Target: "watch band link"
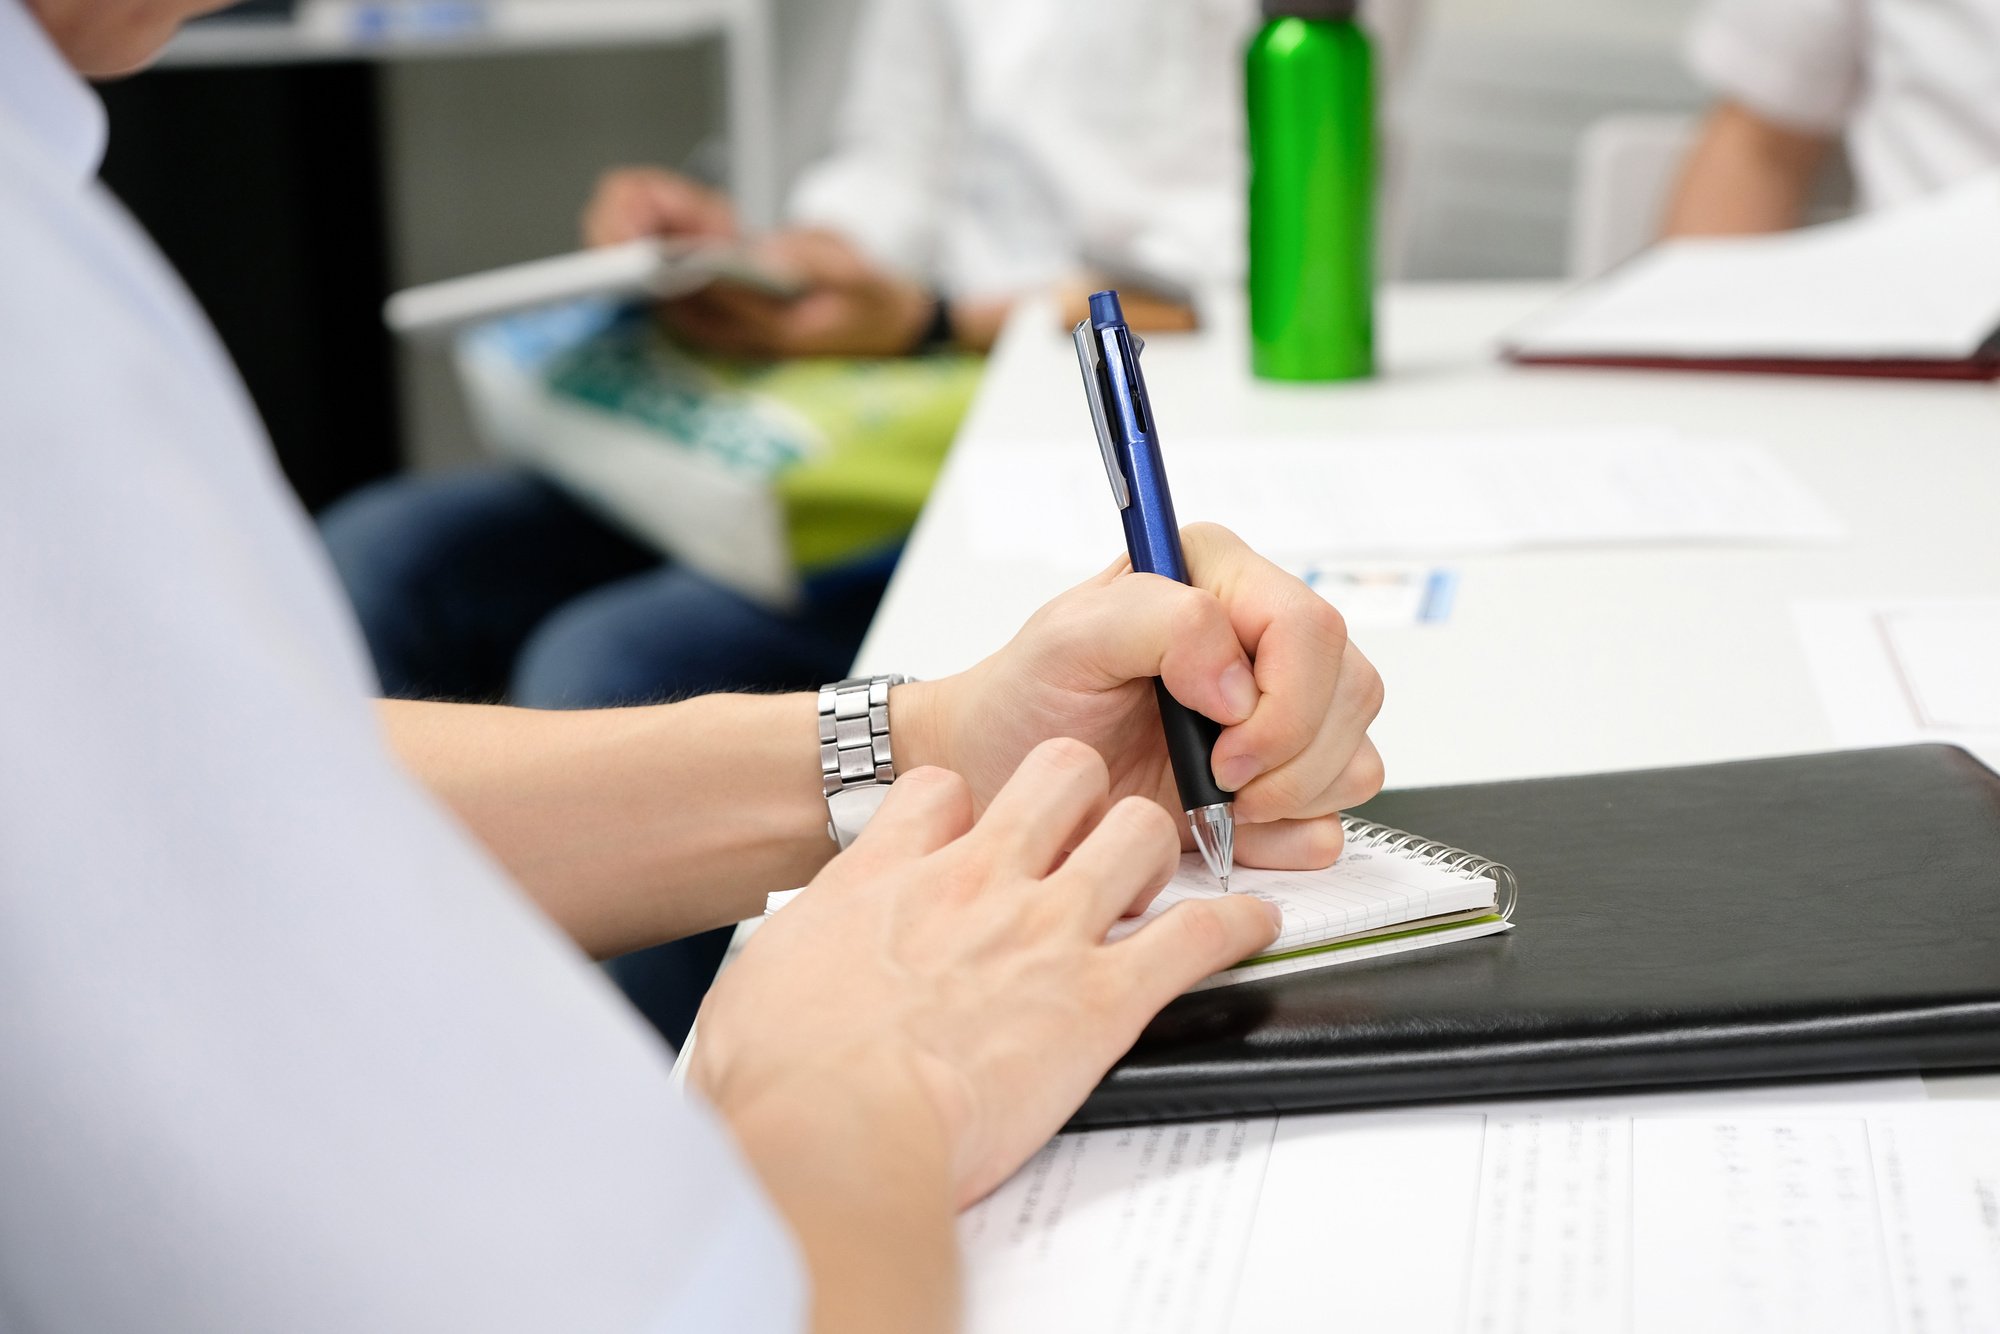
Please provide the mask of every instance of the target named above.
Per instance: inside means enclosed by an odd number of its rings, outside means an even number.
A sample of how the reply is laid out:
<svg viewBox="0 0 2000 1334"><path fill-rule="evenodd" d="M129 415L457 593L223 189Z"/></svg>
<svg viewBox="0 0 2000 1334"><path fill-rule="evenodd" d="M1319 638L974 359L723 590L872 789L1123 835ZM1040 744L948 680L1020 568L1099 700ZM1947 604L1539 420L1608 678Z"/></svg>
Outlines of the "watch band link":
<svg viewBox="0 0 2000 1334"><path fill-rule="evenodd" d="M823 795L830 797L849 788L875 783L888 784L896 778L888 723L888 693L892 685L903 684L904 678L893 675L868 678L853 678L822 686L817 694Z"/></svg>

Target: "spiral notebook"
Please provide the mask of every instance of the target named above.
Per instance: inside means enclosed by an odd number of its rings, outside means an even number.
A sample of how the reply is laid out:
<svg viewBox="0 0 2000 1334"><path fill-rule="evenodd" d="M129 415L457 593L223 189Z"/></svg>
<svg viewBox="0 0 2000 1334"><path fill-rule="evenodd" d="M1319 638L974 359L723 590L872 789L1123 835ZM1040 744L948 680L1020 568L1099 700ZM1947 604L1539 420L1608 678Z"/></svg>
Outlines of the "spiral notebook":
<svg viewBox="0 0 2000 1334"><path fill-rule="evenodd" d="M1347 846L1334 866L1318 871L1272 871L1239 866L1232 872L1230 893L1253 895L1279 906L1285 922L1276 941L1265 951L1195 985L1194 992L1331 965L1382 957L1508 931L1519 888L1514 874L1504 865L1450 845L1354 817L1343 817ZM1222 891L1197 855L1185 856L1180 870L1145 913L1114 926L1110 939L1125 937L1181 901L1220 896Z"/></svg>
<svg viewBox="0 0 2000 1334"><path fill-rule="evenodd" d="M1278 905L1285 923L1269 949L1194 985L1192 992L1337 964L1383 957L1508 931L1518 893L1517 877L1506 866L1450 845L1355 817L1343 816L1346 846L1334 866L1318 871L1276 871L1237 866L1232 872L1230 893L1251 895ZM1143 914L1116 923L1106 939L1123 939L1182 901L1221 896L1222 891L1197 854L1188 854L1172 880ZM770 893L764 915L779 911L803 890Z"/></svg>

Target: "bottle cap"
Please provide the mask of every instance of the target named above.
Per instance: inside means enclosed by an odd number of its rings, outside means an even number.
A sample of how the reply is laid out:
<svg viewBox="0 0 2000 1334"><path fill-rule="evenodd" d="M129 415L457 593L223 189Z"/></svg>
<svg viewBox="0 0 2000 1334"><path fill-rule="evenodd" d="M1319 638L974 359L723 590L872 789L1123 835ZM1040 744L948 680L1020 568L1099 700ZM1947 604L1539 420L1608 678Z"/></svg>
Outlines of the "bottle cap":
<svg viewBox="0 0 2000 1334"><path fill-rule="evenodd" d="M1262 16L1268 21L1291 17L1328 21L1347 21L1355 18L1359 0L1262 0Z"/></svg>

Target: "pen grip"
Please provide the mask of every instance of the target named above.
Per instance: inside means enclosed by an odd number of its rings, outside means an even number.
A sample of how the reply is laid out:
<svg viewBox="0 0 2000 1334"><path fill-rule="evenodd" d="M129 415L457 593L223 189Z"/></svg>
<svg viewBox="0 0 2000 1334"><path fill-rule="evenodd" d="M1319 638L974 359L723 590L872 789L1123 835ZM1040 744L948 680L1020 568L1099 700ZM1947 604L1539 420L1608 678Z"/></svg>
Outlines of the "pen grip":
<svg viewBox="0 0 2000 1334"><path fill-rule="evenodd" d="M1168 752L1184 809L1191 811L1207 806L1231 802L1234 798L1215 783L1212 767L1212 752L1222 730L1220 724L1183 705L1170 694L1163 681L1155 678L1155 688Z"/></svg>

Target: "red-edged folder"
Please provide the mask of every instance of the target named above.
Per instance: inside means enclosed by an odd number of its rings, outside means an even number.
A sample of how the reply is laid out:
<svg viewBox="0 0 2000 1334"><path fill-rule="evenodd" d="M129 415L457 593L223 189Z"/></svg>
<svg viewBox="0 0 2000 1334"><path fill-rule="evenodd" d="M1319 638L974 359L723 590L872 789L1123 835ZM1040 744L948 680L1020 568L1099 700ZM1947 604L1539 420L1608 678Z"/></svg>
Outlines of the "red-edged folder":
<svg viewBox="0 0 2000 1334"><path fill-rule="evenodd" d="M1900 359L1795 359L1752 357L1707 359L1662 357L1576 356L1529 354L1503 347L1503 356L1512 363L1528 366L1778 374L1960 381L2000 381L2000 338L1970 358L1956 361Z"/></svg>
<svg viewBox="0 0 2000 1334"><path fill-rule="evenodd" d="M1502 339L1502 355L1516 364L1980 381L2000 380L2000 189L2000 171L1984 173L1912 202L1796 231L1758 236L1686 238L1664 242L1574 292Z"/></svg>

